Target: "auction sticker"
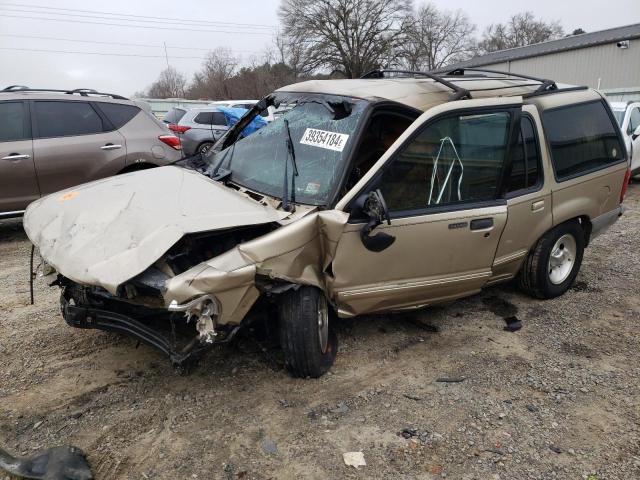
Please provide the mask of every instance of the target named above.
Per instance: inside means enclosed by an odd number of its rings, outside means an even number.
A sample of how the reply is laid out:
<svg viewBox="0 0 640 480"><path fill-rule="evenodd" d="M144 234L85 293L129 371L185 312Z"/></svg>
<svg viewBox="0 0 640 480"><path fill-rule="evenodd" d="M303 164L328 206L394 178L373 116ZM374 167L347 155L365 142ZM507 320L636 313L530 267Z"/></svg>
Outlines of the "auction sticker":
<svg viewBox="0 0 640 480"><path fill-rule="evenodd" d="M350 135L309 128L307 128L300 142L302 144L328 149L336 151L342 152Z"/></svg>

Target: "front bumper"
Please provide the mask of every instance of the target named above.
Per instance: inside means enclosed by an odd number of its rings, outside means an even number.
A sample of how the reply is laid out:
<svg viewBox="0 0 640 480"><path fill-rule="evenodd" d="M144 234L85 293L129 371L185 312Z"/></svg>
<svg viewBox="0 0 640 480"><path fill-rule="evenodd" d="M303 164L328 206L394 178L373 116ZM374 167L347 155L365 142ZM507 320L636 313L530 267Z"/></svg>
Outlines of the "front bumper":
<svg viewBox="0 0 640 480"><path fill-rule="evenodd" d="M96 329L124 334L157 349L169 357L173 365L179 367L195 361L204 353L211 348L212 344L202 343L197 335L181 348L178 348L175 341L140 321L120 313L86 306L72 304L63 293L60 298L62 314L67 324L75 328ZM229 335L224 341L226 342L232 340Z"/></svg>

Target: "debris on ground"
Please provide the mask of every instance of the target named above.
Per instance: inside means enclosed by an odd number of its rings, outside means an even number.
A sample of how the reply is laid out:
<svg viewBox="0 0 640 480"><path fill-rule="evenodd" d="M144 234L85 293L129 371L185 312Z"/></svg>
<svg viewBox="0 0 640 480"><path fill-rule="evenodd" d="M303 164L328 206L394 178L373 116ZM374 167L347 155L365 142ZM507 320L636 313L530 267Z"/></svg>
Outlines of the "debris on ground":
<svg viewBox="0 0 640 480"><path fill-rule="evenodd" d="M31 457L14 457L0 447L0 468L11 474L21 478L51 480L90 480L94 478L84 453L81 449L70 446L62 446L48 449Z"/></svg>
<svg viewBox="0 0 640 480"><path fill-rule="evenodd" d="M518 331L522 328L522 324L520 320L515 316L511 316L504 319L506 323L506 325L504 328L505 331L514 332Z"/></svg>
<svg viewBox="0 0 640 480"><path fill-rule="evenodd" d="M265 438L263 439L262 439L260 444L262 449L265 454L270 455L276 455L278 451L276 442L270 439L266 438Z"/></svg>
<svg viewBox="0 0 640 480"><path fill-rule="evenodd" d="M361 466L366 466L366 461L365 461L363 452L344 452L343 457L344 463L348 466L352 466L357 469Z"/></svg>
<svg viewBox="0 0 640 480"><path fill-rule="evenodd" d="M442 383L459 383L464 381L466 377L438 377L435 382Z"/></svg>

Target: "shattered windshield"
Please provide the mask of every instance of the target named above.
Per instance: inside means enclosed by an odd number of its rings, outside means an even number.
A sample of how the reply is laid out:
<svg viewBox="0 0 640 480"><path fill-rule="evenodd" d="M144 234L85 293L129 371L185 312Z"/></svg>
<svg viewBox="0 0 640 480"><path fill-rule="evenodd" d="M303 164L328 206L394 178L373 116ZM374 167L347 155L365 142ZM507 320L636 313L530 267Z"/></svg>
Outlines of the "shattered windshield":
<svg viewBox="0 0 640 480"><path fill-rule="evenodd" d="M205 158L208 165L207 174L211 176L222 171L227 173L230 180L252 190L282 199L286 196L289 201L315 205L326 204L333 188L340 175L344 160L354 140L354 134L367 102L362 100L338 96L282 93L274 95L274 103L280 113L275 120L251 135L237 141L222 151L212 153Z"/></svg>

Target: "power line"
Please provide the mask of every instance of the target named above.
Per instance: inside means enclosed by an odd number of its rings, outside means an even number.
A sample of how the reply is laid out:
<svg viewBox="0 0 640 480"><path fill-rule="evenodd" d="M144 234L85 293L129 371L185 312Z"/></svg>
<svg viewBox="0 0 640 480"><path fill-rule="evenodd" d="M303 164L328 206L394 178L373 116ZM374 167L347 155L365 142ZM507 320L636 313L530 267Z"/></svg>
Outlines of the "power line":
<svg viewBox="0 0 640 480"><path fill-rule="evenodd" d="M11 7L7 7L10 9L4 10L13 13L20 13L44 15L54 15L67 17L90 18L108 20L114 20L122 22L132 22L153 24L176 25L203 27L214 26L218 28L222 28L226 27L246 29L254 27L235 25L226 25L221 22L212 22L186 23L170 20L142 20L127 18L120 18L106 19L101 15L88 15L76 14L52 11L39 11L20 9ZM1 7L6 9L5 5L0 4ZM265 29L267 27L258 27L261 29Z"/></svg>
<svg viewBox="0 0 640 480"><path fill-rule="evenodd" d="M126 57L155 58L165 59L165 55L154 55L132 54L119 53L99 52L72 51L64 50L42 49L36 49L13 47L0 47L0 50L5 50L22 51L44 53L82 54L89 55L111 56ZM207 57L185 56L171 56L172 59L192 59L205 60Z"/></svg>
<svg viewBox="0 0 640 480"><path fill-rule="evenodd" d="M76 43L81 43L119 46L153 48L164 48L163 45L157 44L144 44L115 42L111 42L92 40L87 40L63 38L56 37L9 34L0 33L0 37L9 37L44 40L58 41L62 41ZM214 48L202 48L166 45L168 49L194 50L205 51L212 51ZM258 51L246 50L234 50L231 50L237 53L262 53Z"/></svg>
<svg viewBox="0 0 640 480"><path fill-rule="evenodd" d="M271 37L272 33L262 32L236 31L210 30L204 30L174 27L176 28L154 26L136 25L125 25L114 23L96 22L85 20L60 19L41 17L35 17L20 15L15 15L3 14L2 17L19 18L23 18L33 20L44 20L50 22L57 22L76 23L98 25L123 27L128 28L137 28L159 30L182 31L194 32L215 33L235 34L252 35L267 35Z"/></svg>
<svg viewBox="0 0 640 480"><path fill-rule="evenodd" d="M124 17L142 18L160 20L166 20L182 22L191 22L224 25L269 28L276 28L275 25L256 24L244 23L222 22L187 19L159 17L142 15L126 14L100 11L76 9L25 4L15 3L2 3L3 6L12 6L53 10L60 10L85 13L95 13L105 15Z"/></svg>

